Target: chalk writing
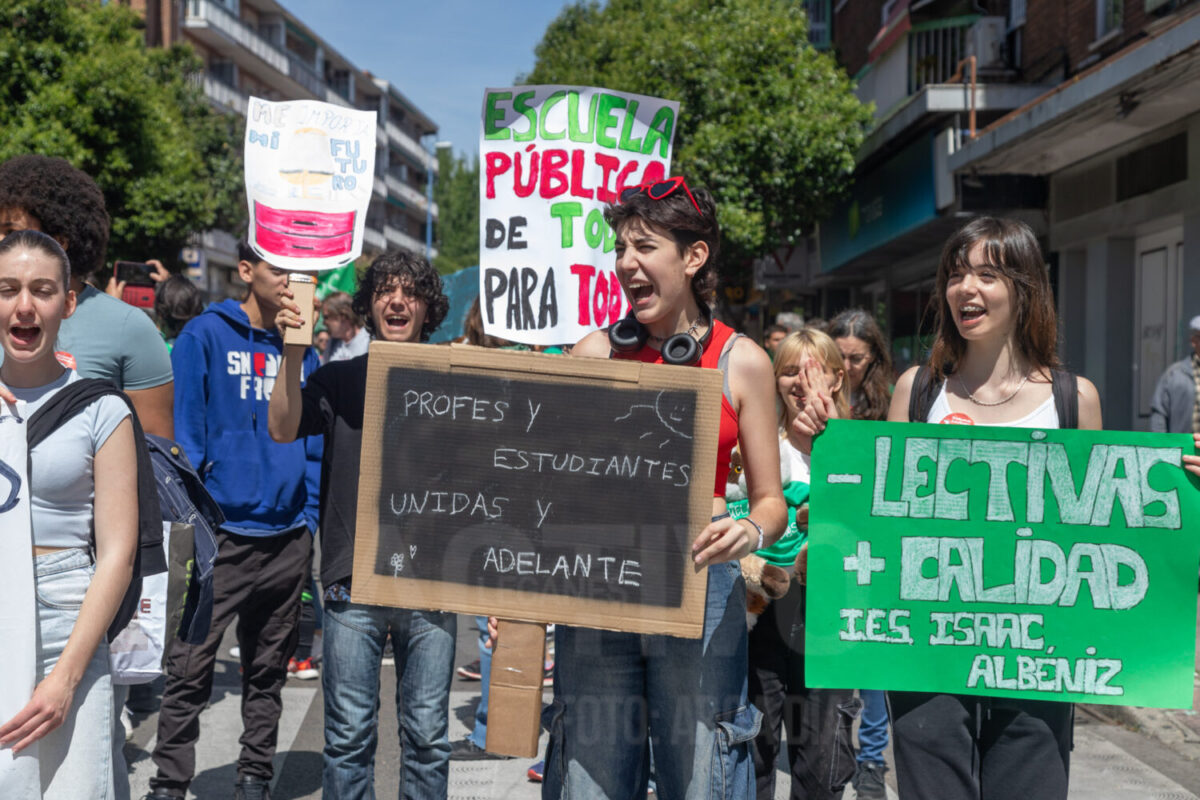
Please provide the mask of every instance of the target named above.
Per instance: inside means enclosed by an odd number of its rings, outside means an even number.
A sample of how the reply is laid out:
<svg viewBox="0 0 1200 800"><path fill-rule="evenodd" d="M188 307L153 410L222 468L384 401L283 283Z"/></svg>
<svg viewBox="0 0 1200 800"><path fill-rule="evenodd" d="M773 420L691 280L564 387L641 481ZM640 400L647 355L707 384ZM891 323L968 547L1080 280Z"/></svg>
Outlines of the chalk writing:
<svg viewBox="0 0 1200 800"><path fill-rule="evenodd" d="M1044 430L833 421L814 445L809 541L806 678L811 686L895 689L1189 708L1192 702L1196 564L1200 561L1200 484L1180 468L1181 455L1194 450L1190 437L1161 434ZM1093 638L1103 631L1102 653Z"/></svg>

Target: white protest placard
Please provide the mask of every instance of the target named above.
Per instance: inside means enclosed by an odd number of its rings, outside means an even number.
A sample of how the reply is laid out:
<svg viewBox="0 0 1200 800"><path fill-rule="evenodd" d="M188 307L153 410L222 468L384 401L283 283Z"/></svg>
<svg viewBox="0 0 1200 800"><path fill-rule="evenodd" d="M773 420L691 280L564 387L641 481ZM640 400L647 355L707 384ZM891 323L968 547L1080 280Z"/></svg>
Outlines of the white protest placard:
<svg viewBox="0 0 1200 800"><path fill-rule="evenodd" d="M377 113L309 100L272 102L251 96L248 103L245 148L245 180L249 218L248 244L267 262L283 269L318 271L334 269L355 260L362 252L367 210L371 198L374 176Z"/></svg>
<svg viewBox="0 0 1200 800"><path fill-rule="evenodd" d="M668 177L679 106L675 101L590 87L547 85L486 89L482 113L480 192L480 299L485 332L511 341L544 345L573 343L589 332L616 321L631 308L615 274L615 236L603 218L604 204L615 202L624 188Z"/></svg>
<svg viewBox="0 0 1200 800"><path fill-rule="evenodd" d="M0 660L0 724L8 721L28 703L35 687L37 658L35 596L30 502L26 475L27 463L26 428L24 421L7 403L0 401L0 641L4 642L6 657ZM37 747L35 743L14 758L12 748L0 748L0 798L41 798L41 791Z"/></svg>

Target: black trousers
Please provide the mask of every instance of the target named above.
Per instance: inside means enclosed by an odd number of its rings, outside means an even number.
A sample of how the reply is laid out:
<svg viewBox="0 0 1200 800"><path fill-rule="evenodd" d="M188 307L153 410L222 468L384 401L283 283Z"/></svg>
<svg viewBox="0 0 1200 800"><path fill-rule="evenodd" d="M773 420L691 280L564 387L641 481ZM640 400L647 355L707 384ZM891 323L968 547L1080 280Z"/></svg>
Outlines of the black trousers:
<svg viewBox="0 0 1200 800"><path fill-rule="evenodd" d="M153 755L158 771L150 782L151 789L183 794L195 773L195 746L200 734L199 716L211 697L216 655L225 629L237 616L237 637L241 653L243 730L237 776L271 779L282 703L281 690L286 680L286 666L297 645L301 589L309 582L313 535L303 529L289 534L265 537L250 537L218 532L219 551L214 568L214 606L210 633L201 645L188 645L174 639L167 656L167 676L158 723L157 742Z"/></svg>
<svg viewBox="0 0 1200 800"><path fill-rule="evenodd" d="M902 800L1009 800L1066 800L1075 707L1069 703L908 692L888 692L893 731L893 744L899 793Z"/></svg>
<svg viewBox="0 0 1200 800"><path fill-rule="evenodd" d="M781 746L781 725L786 728L788 761L791 773L791 799L796 800L832 800L839 797L855 772L855 757L852 739L852 725L862 706L852 690L816 689L806 687L804 675L804 631L805 587L793 580L786 596L769 604L749 634L749 694L751 702L763 712L763 722L753 747L757 800L772 800L775 788L775 765Z"/></svg>

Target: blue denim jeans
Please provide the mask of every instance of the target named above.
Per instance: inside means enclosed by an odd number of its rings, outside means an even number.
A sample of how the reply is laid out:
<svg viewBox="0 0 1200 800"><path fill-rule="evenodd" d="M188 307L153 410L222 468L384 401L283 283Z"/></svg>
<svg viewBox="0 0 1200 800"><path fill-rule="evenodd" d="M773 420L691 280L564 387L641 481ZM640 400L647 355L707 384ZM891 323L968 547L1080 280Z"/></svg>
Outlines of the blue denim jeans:
<svg viewBox="0 0 1200 800"><path fill-rule="evenodd" d="M101 640L75 692L65 723L37 742L43 797L47 800L62 798L83 798L107 800L115 796L115 781L128 781L127 774L117 774L113 764L113 692L108 663L108 644ZM70 549L35 557L36 610L38 627L38 681L47 677L57 663L70 636L94 572L91 558L85 549Z"/></svg>
<svg viewBox="0 0 1200 800"><path fill-rule="evenodd" d="M469 738L480 748L486 748L486 735L490 674L492 651L485 643L488 637L487 628L487 617L478 616L474 619L479 632L478 643L478 649L480 658L481 696L474 715L474 726Z"/></svg>
<svg viewBox="0 0 1200 800"><path fill-rule="evenodd" d="M449 700L456 632L456 616L451 614L330 601L325 605L322 682L324 699L325 739L323 779L323 796L329 800L372 800L374 796L374 759L378 738L377 733L381 660L387 637L392 637L397 679L397 704L402 752L400 796L412 800L446 797L450 749L448 737Z"/></svg>
<svg viewBox="0 0 1200 800"><path fill-rule="evenodd" d="M542 795L544 800L621 799L646 795L652 746L657 793L668 798L740 800L754 796L754 775L749 743L758 732L762 716L747 700L747 629L745 617L745 587L737 563L709 567L703 638L686 639L660 635L643 635L556 626L555 698Z"/></svg>
<svg viewBox="0 0 1200 800"><path fill-rule="evenodd" d="M859 742L859 752L856 759L860 763L865 762L884 763L884 752L888 743L888 714L886 694L883 690L859 690L863 705L858 736Z"/></svg>

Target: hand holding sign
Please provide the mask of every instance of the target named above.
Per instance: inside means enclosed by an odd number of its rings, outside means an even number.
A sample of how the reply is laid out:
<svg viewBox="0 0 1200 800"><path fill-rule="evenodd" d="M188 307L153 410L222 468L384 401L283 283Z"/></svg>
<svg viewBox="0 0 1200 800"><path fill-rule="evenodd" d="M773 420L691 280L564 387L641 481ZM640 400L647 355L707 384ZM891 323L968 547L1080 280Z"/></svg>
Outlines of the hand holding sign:
<svg viewBox="0 0 1200 800"><path fill-rule="evenodd" d="M1200 478L1200 455L1184 455L1182 458L1183 466L1194 475ZM1197 452L1200 453L1200 434L1194 434L1194 446Z"/></svg>

